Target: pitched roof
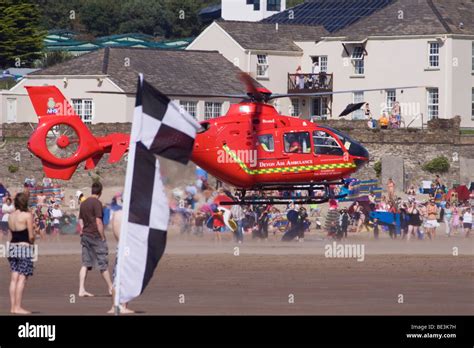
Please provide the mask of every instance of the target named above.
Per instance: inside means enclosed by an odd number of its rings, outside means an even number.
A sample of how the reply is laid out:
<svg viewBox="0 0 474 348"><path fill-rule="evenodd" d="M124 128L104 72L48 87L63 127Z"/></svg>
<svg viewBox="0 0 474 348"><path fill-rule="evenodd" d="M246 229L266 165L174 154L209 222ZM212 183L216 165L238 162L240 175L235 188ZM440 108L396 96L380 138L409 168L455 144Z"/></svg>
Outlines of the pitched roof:
<svg viewBox="0 0 474 348"><path fill-rule="evenodd" d="M235 40L245 49L265 50L276 51L292 51L297 52L302 51L293 41L318 41L322 36L326 36L329 34L323 27L319 26L294 25L284 24L277 24L257 22L229 21L220 20L216 22L220 26Z"/></svg>
<svg viewBox="0 0 474 348"><path fill-rule="evenodd" d="M261 21L268 23L305 24L303 25L323 26L329 32L334 32L343 28L363 18L370 16L375 12L395 2L397 0L314 0L308 1L266 18Z"/></svg>
<svg viewBox="0 0 474 348"><path fill-rule="evenodd" d="M432 0L436 9L437 9L441 16L442 21L447 25L452 33L457 34L463 34L474 35L474 0ZM461 22L463 26L460 26Z"/></svg>
<svg viewBox="0 0 474 348"><path fill-rule="evenodd" d="M130 38L137 39L145 41L152 41L154 38L154 36L146 34L140 33L126 33L124 34L119 34L104 36L96 38L97 43L98 42L103 42L111 40L126 39Z"/></svg>
<svg viewBox="0 0 474 348"><path fill-rule="evenodd" d="M335 33L336 36L346 36L350 38L360 38L370 36L428 35L445 34L474 34L474 1L470 0L397 0L396 2L376 12L370 16L362 19L351 25ZM460 23L463 23L461 30Z"/></svg>
<svg viewBox="0 0 474 348"><path fill-rule="evenodd" d="M242 71L216 51L142 49L140 48L106 48L79 56L67 61L33 73L28 76L43 75L109 75L109 78L127 93L136 93L137 73L143 73L145 78L164 94L173 95L234 94L240 94L244 92L244 87L237 75ZM129 62L131 66L126 66L125 62Z"/></svg>
<svg viewBox="0 0 474 348"><path fill-rule="evenodd" d="M364 38L368 36L432 35L439 34L474 34L474 0L312 0L296 6L262 20L265 23L283 23L302 24L322 26L331 34L326 36L346 36L350 38Z"/></svg>

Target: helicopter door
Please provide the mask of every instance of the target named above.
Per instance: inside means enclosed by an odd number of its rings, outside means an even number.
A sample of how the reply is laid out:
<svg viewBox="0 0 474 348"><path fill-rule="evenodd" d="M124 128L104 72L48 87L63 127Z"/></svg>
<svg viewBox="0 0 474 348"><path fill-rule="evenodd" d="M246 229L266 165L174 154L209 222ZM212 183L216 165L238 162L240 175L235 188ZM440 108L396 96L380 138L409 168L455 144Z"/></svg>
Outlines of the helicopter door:
<svg viewBox="0 0 474 348"><path fill-rule="evenodd" d="M336 140L334 136L323 130L317 130L313 132L314 152L316 156L321 156L328 157L332 156L336 157L343 156L344 152L340 145Z"/></svg>
<svg viewBox="0 0 474 348"><path fill-rule="evenodd" d="M262 161L265 162L276 160L275 155L275 143L274 138L272 134L259 134L257 137L257 147L255 153L256 160L261 163Z"/></svg>
<svg viewBox="0 0 474 348"><path fill-rule="evenodd" d="M308 132L289 132L284 134L283 138L284 140L284 151L286 155L291 154L311 154L311 150L310 133Z"/></svg>
<svg viewBox="0 0 474 348"><path fill-rule="evenodd" d="M263 134L258 136L258 147L257 151L259 160L261 157L262 159L266 158L271 157L273 152L274 152L274 140L273 135L269 134Z"/></svg>

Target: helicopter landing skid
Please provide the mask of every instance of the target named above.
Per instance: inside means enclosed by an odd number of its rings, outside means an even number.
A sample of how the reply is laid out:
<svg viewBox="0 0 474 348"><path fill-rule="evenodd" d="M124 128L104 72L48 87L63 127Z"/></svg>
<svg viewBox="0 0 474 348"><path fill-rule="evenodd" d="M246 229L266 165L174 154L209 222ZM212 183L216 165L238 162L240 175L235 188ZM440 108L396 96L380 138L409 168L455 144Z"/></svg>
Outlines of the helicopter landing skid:
<svg viewBox="0 0 474 348"><path fill-rule="evenodd" d="M254 188L249 190L241 189L237 190L235 195L230 194L230 192L225 192L233 201L220 202L221 205L250 205L283 204L293 203L298 204L319 204L328 202L331 199L338 199L346 197L346 194L340 195L334 195L329 188L332 185L343 185L344 181L340 181L336 182L304 183L276 183ZM307 196L290 197L280 196L266 196L263 191L276 191L283 192L296 190L307 191ZM250 195L247 195L248 190L254 193ZM318 191L322 194L315 195Z"/></svg>
<svg viewBox="0 0 474 348"><path fill-rule="evenodd" d="M223 206L234 205L266 205L287 204L291 203L298 204L320 204L328 202L332 198L326 197L299 197L287 198L275 196L276 197L247 197L233 201L227 201L219 203ZM343 198L347 195L340 195L332 197L335 199Z"/></svg>

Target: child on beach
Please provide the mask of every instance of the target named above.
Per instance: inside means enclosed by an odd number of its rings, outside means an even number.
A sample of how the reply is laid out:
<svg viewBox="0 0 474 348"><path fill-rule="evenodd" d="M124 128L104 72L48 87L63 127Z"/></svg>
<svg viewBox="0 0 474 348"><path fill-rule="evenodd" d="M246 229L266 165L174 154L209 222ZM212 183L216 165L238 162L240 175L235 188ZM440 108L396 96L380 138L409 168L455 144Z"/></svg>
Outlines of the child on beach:
<svg viewBox="0 0 474 348"><path fill-rule="evenodd" d="M460 224L460 220L459 211L455 204L453 204L452 209L451 227L452 233L457 232Z"/></svg>
<svg viewBox="0 0 474 348"><path fill-rule="evenodd" d="M470 207L469 207L464 210L463 219L463 226L465 234L465 237L469 237L472 227L472 212Z"/></svg>
<svg viewBox="0 0 474 348"><path fill-rule="evenodd" d="M194 226L195 224L194 234L198 236L203 236L204 226L206 219L206 215L205 213L201 211L198 211L194 213Z"/></svg>
<svg viewBox="0 0 474 348"><path fill-rule="evenodd" d="M220 242L221 241L221 237L220 233L223 227L225 226L223 218L223 214L221 210L220 212L219 210L215 212L214 212L212 216L213 222L213 229L215 236L215 240L216 242Z"/></svg>

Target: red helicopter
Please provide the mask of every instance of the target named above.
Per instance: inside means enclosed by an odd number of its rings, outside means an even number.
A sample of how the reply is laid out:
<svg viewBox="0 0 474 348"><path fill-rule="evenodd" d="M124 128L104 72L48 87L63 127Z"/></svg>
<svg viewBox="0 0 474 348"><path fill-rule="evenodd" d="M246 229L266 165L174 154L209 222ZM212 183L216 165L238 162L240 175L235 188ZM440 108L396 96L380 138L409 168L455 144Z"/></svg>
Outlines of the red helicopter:
<svg viewBox="0 0 474 348"><path fill-rule="evenodd" d="M364 165L369 159L369 153L362 145L347 135L335 129L317 124L308 120L282 115L268 102L272 99L293 96L289 94L273 94L267 89L256 86L248 74L243 74L242 78L247 87L247 94L237 95L215 95L210 97L242 98L238 104L232 104L225 116L202 122L202 129L197 133L191 160L218 179L235 187L237 192L225 204L274 204L292 201L301 204L327 202L331 196L330 186L344 184L344 180ZM93 169L104 153L110 153L109 163L117 162L128 149L129 135L118 133L110 134L104 137L94 137L59 90L54 86L26 87L39 119L39 124L28 141L28 149L42 160L45 173L48 177L66 180L70 179L79 164L86 160L86 169ZM267 194L263 191L289 191L306 190L306 196L296 198ZM354 92L348 91L302 94L297 96L314 96ZM247 194L258 191L258 195Z"/></svg>
<svg viewBox="0 0 474 348"><path fill-rule="evenodd" d="M130 135L120 133L113 133L103 137L94 137L90 131L58 88L54 86L25 86L39 120L38 126L31 135L27 145L29 150L42 161L44 171L47 177L56 179L69 180L81 162L86 161L85 169L93 169L105 153L110 153L108 163L114 163L120 160L123 154L128 151Z"/></svg>
<svg viewBox="0 0 474 348"><path fill-rule="evenodd" d="M239 204L273 204L293 202L302 204L327 202L331 196L330 186L344 184L343 178L347 178L369 160L369 153L362 145L345 134L335 129L319 125L308 120L282 115L268 102L272 99L293 96L289 94L273 94L267 89L256 86L248 74L242 74L242 79L247 87L247 95L228 95L227 97L244 98L240 103L231 105L226 116L201 122L202 129L196 137L192 156L192 161L220 180L238 188L231 201L221 202L222 205ZM286 197L282 195L267 195L264 191L290 192L296 190L307 191L307 195L300 197ZM258 192L258 194L247 196L248 191ZM311 96L331 93L311 93Z"/></svg>

